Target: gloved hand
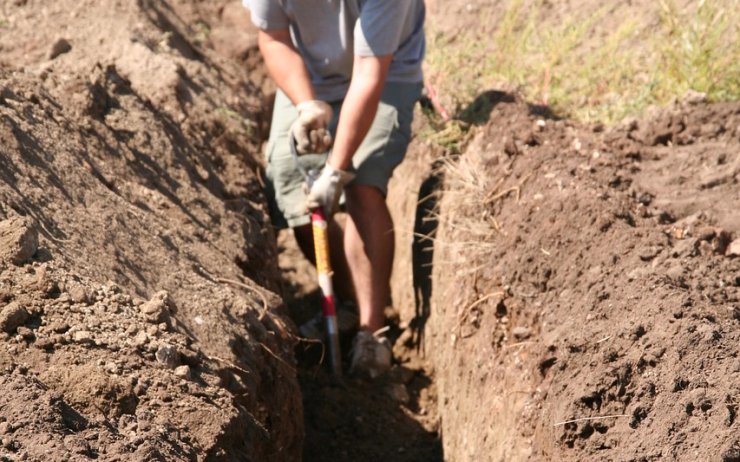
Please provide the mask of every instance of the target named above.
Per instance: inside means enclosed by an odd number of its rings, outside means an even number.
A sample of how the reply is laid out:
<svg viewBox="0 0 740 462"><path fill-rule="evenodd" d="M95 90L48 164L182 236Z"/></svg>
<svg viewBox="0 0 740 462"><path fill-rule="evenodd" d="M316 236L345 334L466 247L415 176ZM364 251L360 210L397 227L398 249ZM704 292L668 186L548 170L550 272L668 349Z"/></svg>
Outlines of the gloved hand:
<svg viewBox="0 0 740 462"><path fill-rule="evenodd" d="M299 116L291 126L290 131L296 141L297 154L320 153L326 152L330 147L332 142L331 134L328 130L328 125L332 117L332 109L330 105L325 102L317 100L312 100L299 103L296 107Z"/></svg>
<svg viewBox="0 0 740 462"><path fill-rule="evenodd" d="M338 205L344 186L355 178L355 174L334 168L327 163L322 170L319 176L312 185L309 191L306 203L309 211L322 206L327 220L336 212Z"/></svg>

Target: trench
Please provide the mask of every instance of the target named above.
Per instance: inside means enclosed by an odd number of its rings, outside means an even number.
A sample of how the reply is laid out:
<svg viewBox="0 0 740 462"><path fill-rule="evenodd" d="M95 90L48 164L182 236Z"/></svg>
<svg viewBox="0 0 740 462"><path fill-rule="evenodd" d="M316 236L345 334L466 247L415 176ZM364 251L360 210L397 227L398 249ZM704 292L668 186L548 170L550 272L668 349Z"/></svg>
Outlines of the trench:
<svg viewBox="0 0 740 462"><path fill-rule="evenodd" d="M352 377L347 374L352 340L355 330L345 333L340 338L344 376L341 384L336 383L323 357L323 347L315 341L300 341L296 349L298 376L302 392L305 434L303 460L309 462L344 460L367 461L388 460L404 462L434 462L444 460L437 404L435 377L428 357L423 350L423 331L425 320L429 316L431 267L417 256L429 259L432 253L420 251L426 245L423 239L415 238L409 247L407 227L417 227L417 232L429 230L429 222L422 220L423 206L409 214L398 205L416 204L419 195L428 196L428 188L435 183L419 178L422 190L389 205L393 213L397 236L397 253L392 281L393 305L386 308L388 335L394 346L394 364L389 372L372 381ZM314 269L301 253L290 230L283 230L278 235L279 264L282 276L282 295L288 306L290 316L297 326L307 322L320 312L320 295ZM341 212L337 219L342 222Z"/></svg>

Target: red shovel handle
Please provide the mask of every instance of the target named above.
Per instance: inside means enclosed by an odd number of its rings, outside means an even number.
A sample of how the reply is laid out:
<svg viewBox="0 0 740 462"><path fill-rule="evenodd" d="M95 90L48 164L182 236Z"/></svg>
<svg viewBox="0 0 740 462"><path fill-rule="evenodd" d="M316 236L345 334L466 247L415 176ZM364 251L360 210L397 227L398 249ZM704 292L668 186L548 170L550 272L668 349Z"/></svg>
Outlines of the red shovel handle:
<svg viewBox="0 0 740 462"><path fill-rule="evenodd" d="M333 294L332 272L329 254L328 223L322 209L318 208L311 211L311 216L316 264L319 285L322 292L322 310L326 325L331 368L336 376L341 376L341 360L334 293Z"/></svg>

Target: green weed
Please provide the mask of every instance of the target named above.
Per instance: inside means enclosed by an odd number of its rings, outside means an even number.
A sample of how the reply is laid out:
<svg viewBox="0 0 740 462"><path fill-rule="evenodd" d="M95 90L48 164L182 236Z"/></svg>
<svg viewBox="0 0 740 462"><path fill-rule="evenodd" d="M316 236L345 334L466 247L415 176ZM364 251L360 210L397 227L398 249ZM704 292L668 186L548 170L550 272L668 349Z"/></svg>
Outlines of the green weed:
<svg viewBox="0 0 740 462"><path fill-rule="evenodd" d="M740 43L737 36L737 25L740 18L740 1L723 2L722 7L719 1L700 1L694 14L681 13L673 2L668 0L660 0L662 21L665 40L658 44L660 59L660 73L654 77L660 82L656 89L660 100L665 101L690 89L706 93L711 100L735 100L740 98Z"/></svg>
<svg viewBox="0 0 740 462"><path fill-rule="evenodd" d="M205 22L199 21L194 25L195 35L195 41L199 43L203 43L207 42L211 34L211 30L209 26Z"/></svg>
<svg viewBox="0 0 740 462"><path fill-rule="evenodd" d="M220 106L216 108L215 112L223 123L227 130L231 131L238 134L243 135L251 139L256 139L257 131L257 124L253 121L243 116L238 112L226 106Z"/></svg>

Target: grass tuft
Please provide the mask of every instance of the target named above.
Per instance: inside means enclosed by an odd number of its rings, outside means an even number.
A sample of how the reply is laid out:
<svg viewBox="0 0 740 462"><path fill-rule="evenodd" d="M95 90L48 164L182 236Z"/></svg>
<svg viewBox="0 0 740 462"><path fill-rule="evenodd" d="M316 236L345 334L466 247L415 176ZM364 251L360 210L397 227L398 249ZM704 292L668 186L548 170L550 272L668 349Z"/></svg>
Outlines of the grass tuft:
<svg viewBox="0 0 740 462"><path fill-rule="evenodd" d="M446 248L448 255L465 255L470 258L469 267L474 268L488 261L495 250L497 241L496 236L500 229L489 207L484 205L490 200L490 193L500 186L501 178L493 178L487 169L483 168L479 156L466 156L456 158L446 158L441 166L445 180L443 193L445 206L456 211L453 213L444 213L439 216L440 228L446 230L447 235L437 237L436 244Z"/></svg>
<svg viewBox="0 0 740 462"><path fill-rule="evenodd" d="M684 14L678 9L673 1L660 0L662 22L665 40L658 44L659 50L661 72L655 78L661 80L655 91L661 92L661 100L666 100L690 90L706 93L710 100L735 100L740 98L740 43L737 36L737 24L740 19L740 1L722 2L729 3L729 8L717 1L700 1L695 13L691 15Z"/></svg>
<svg viewBox="0 0 740 462"><path fill-rule="evenodd" d="M224 125L226 130L236 134L245 136L250 139L255 140L257 139L258 128L256 122L243 116L238 112L226 106L220 106L216 108L215 113Z"/></svg>

